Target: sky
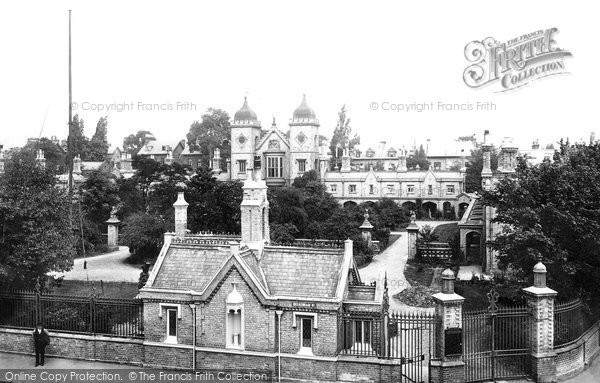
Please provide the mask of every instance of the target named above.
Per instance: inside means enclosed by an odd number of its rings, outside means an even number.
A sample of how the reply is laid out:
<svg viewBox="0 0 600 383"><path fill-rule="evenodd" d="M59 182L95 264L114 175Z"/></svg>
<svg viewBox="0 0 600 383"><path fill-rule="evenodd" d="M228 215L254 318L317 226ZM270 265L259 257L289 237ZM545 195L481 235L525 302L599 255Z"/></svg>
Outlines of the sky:
<svg viewBox="0 0 600 383"><path fill-rule="evenodd" d="M597 16L594 2L516 1L491 2L473 1L202 1L103 1L13 1L0 4L0 143L6 148L24 145L28 137L53 136L66 139L68 115L68 9L72 9L73 97L75 110L85 122L85 135L92 137L99 117L108 116L108 142L120 146L123 137L141 130L150 130L159 140L183 140L191 125L209 107L225 109L232 116L241 106L245 96L266 129L275 117L279 129L286 131L294 109L301 103L303 93L321 121L321 134L331 136L340 109L345 104L353 130L361 136L363 147L374 146L383 140L396 147L422 143L428 138L443 145L461 135L481 135L488 129L496 140L511 136L522 147L536 139L547 144L567 136L572 140L588 139L591 131L599 130L597 119L597 93L600 86L598 36L594 28ZM464 55L466 43L491 37L503 42L534 31L557 27L556 45L573 53L565 62L567 74L549 77L514 91L497 93L497 85L473 89L463 82L463 72L469 64ZM439 110L439 104L476 104L494 103L493 110ZM434 103L432 110L391 111L391 104Z"/></svg>

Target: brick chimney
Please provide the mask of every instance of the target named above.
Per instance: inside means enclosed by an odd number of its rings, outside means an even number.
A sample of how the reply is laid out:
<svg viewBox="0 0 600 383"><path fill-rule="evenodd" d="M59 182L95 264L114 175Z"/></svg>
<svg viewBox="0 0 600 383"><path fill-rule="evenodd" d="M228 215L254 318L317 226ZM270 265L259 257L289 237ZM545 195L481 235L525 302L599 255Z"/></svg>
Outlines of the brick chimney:
<svg viewBox="0 0 600 383"><path fill-rule="evenodd" d="M269 204L267 198L267 186L261 176L260 171L249 171L247 179L244 181L243 192L243 199L241 205L241 232L242 242L246 243L251 249L262 249L263 245L270 242L269 219Z"/></svg>
<svg viewBox="0 0 600 383"><path fill-rule="evenodd" d="M186 202L183 191L179 191L177 201L173 204L175 211L175 235L179 237L185 237L187 230L187 212L189 204Z"/></svg>

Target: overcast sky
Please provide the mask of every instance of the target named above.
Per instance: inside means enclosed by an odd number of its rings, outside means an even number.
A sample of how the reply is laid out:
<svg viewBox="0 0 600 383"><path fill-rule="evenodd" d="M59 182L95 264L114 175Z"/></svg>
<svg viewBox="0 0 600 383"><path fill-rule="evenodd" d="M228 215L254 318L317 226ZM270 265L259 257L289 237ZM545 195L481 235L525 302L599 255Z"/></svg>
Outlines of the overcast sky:
<svg viewBox="0 0 600 383"><path fill-rule="evenodd" d="M543 144L564 137L588 139L591 131L598 129L599 52L596 26L597 14L594 2L582 4L547 1L434 1L393 2L303 1L173 1L156 3L145 1L13 1L0 5L0 143L6 147L22 146L28 137L53 136L66 139L68 114L67 29L68 9L73 9L73 97L90 137L100 116L109 115L109 142L120 145L123 137L141 129L150 130L158 139L184 139L192 121L197 120L208 107L222 108L232 115L242 104L245 94L264 127L269 127L274 116L283 131L305 92L321 123L321 133L330 137L341 105L346 105L353 129L361 135L365 147L384 139L396 146L422 142L450 140L460 135L481 134L488 128L495 137L514 136L519 144L529 143L538 136ZM558 27L557 45L574 53L565 63L570 74L550 77L514 92L494 93L497 88L472 89L463 84L463 72L468 64L464 56L465 44L491 36L503 42L535 30ZM445 111L399 112L370 109L372 103L461 103L494 102L496 111ZM103 112L87 110L98 104L132 104L131 110ZM139 103L172 105L173 110L143 110ZM191 110L178 110L178 103L193 103Z"/></svg>

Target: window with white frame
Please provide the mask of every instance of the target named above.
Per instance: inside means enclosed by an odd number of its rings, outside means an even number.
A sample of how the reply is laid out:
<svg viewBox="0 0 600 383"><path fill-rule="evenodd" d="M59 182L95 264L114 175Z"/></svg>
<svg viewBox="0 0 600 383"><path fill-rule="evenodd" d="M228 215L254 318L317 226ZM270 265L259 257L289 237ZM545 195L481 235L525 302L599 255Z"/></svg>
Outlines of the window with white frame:
<svg viewBox="0 0 600 383"><path fill-rule="evenodd" d="M178 322L181 318L181 307L179 304L159 303L159 318L164 319L166 328L165 331L165 343L177 343L178 329Z"/></svg>
<svg viewBox="0 0 600 383"><path fill-rule="evenodd" d="M390 184L388 184L387 187L387 193L389 194L393 194L394 192L394 186Z"/></svg>
<svg viewBox="0 0 600 383"><path fill-rule="evenodd" d="M191 168L193 165L193 160L194 159L190 158L188 160L188 164Z"/></svg>
<svg viewBox="0 0 600 383"><path fill-rule="evenodd" d="M312 353L313 339L313 317L300 317L300 352Z"/></svg>
<svg viewBox="0 0 600 383"><path fill-rule="evenodd" d="M369 194L374 194L374 185L370 184L372 185L369 185Z"/></svg>
<svg viewBox="0 0 600 383"><path fill-rule="evenodd" d="M298 172L302 173L306 171L306 160L304 159L299 159L298 162Z"/></svg>
<svg viewBox="0 0 600 383"><path fill-rule="evenodd" d="M432 195L433 193L433 185L428 185L428 195Z"/></svg>
<svg viewBox="0 0 600 383"><path fill-rule="evenodd" d="M238 172L241 173L245 173L246 171L246 160L239 160L238 163Z"/></svg>
<svg viewBox="0 0 600 383"><path fill-rule="evenodd" d="M337 191L337 185L334 184L330 186L330 190L332 193L336 193Z"/></svg>
<svg viewBox="0 0 600 383"><path fill-rule="evenodd" d="M177 308L169 308L166 310L167 324L167 336L166 341L172 343L177 343Z"/></svg>
<svg viewBox="0 0 600 383"><path fill-rule="evenodd" d="M233 282L232 285L232 290L228 295L226 299L226 348L231 348L243 350L244 348L244 302L243 298L237 289L237 283Z"/></svg>
<svg viewBox="0 0 600 383"><path fill-rule="evenodd" d="M411 184L412 185L407 185L407 193L409 193L410 194L415 192L415 186Z"/></svg>
<svg viewBox="0 0 600 383"><path fill-rule="evenodd" d="M350 185L349 186L349 193L356 193L356 185L354 184Z"/></svg>
<svg viewBox="0 0 600 383"><path fill-rule="evenodd" d="M455 186L453 185L447 185L447 194L455 194Z"/></svg>
<svg viewBox="0 0 600 383"><path fill-rule="evenodd" d="M279 178L283 177L283 158L280 156L268 156L267 159L267 178Z"/></svg>
<svg viewBox="0 0 600 383"><path fill-rule="evenodd" d="M368 320L358 320L354 322L354 329L353 336L354 334L353 344L352 348L353 348L355 352L368 354L373 351L371 347L372 333L372 322Z"/></svg>

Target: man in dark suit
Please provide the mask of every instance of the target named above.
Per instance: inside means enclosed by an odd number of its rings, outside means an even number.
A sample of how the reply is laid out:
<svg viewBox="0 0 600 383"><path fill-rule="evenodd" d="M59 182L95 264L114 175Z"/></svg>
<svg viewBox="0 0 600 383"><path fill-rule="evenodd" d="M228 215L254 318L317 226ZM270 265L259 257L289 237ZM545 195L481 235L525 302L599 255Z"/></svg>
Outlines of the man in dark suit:
<svg viewBox="0 0 600 383"><path fill-rule="evenodd" d="M36 361L35 365L36 367L39 365L44 366L45 347L50 343L50 339L49 334L46 329L44 329L42 324L38 324L36 328L33 333L33 335L35 350Z"/></svg>

